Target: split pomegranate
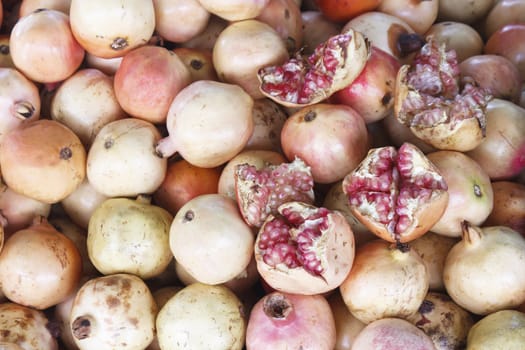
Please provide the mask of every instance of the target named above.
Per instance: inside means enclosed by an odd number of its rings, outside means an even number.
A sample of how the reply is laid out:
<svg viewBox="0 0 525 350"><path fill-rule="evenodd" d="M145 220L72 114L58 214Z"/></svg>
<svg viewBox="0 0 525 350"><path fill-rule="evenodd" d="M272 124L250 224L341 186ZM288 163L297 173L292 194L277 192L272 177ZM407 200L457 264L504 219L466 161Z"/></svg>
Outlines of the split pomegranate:
<svg viewBox="0 0 525 350"><path fill-rule="evenodd" d="M460 86L459 78L460 72L455 52L451 50L447 51L444 43L440 43L430 37L428 42L422 47L411 64L404 65L400 68L396 81L396 94L394 104L394 111L398 120L411 128L415 135L438 149L468 151L479 145L485 136L486 130L485 108L491 97L487 91L479 87L473 79L465 80L464 86Z"/></svg>
<svg viewBox="0 0 525 350"><path fill-rule="evenodd" d="M326 350L333 350L335 345L336 331L335 323L330 306L326 299L320 295L300 295L277 292L273 292L260 298L251 311L246 330L246 350L285 349Z"/></svg>
<svg viewBox="0 0 525 350"><path fill-rule="evenodd" d="M358 76L364 67L369 55L369 44L361 33L350 28L343 32L330 38L316 47L313 53L306 57L297 54L282 65L268 66L259 70L258 76L260 83L260 90L264 96L272 99L278 103L290 107L299 107L318 103L349 84Z"/></svg>
<svg viewBox="0 0 525 350"><path fill-rule="evenodd" d="M443 276L447 293L456 303L471 312L480 315L485 315L505 309L517 307L525 301L525 276L522 272L520 262L525 259L525 238L517 232L505 226L487 226L482 228L472 225L466 221L462 222L462 240L453 247L445 260Z"/></svg>
<svg viewBox="0 0 525 350"><path fill-rule="evenodd" d="M399 243L395 244L377 238L360 246L356 251L354 263L350 272L339 288L342 297L352 315L362 322L368 324L381 318L392 317L404 318L417 311L428 291L429 285L429 275L425 264L418 253L407 245Z"/></svg>
<svg viewBox="0 0 525 350"><path fill-rule="evenodd" d="M278 207L282 204L293 201L298 201L310 204L314 202L314 193L313 189L314 183L310 169L301 158L296 158L292 163L282 163L278 165L269 165L259 169L254 165L246 163L237 165L234 173L234 177L237 201L242 215L246 222L251 226L260 227L269 215L277 213Z"/></svg>
<svg viewBox="0 0 525 350"><path fill-rule="evenodd" d="M344 178L342 186L348 198L352 212L371 232L384 239L391 242L408 242L421 236L425 233L438 221L445 210L448 200L447 183L436 168L416 146L405 142L398 150L391 146L372 149L358 167Z"/></svg>
<svg viewBox="0 0 525 350"><path fill-rule="evenodd" d="M276 290L288 293L311 295L328 292L338 287L344 280L352 267L355 249L355 243L352 230L343 215L336 211L331 211L325 208L320 208L300 202L289 202L279 206L277 214L268 216L259 231L255 244L255 256L258 271L266 283Z"/></svg>

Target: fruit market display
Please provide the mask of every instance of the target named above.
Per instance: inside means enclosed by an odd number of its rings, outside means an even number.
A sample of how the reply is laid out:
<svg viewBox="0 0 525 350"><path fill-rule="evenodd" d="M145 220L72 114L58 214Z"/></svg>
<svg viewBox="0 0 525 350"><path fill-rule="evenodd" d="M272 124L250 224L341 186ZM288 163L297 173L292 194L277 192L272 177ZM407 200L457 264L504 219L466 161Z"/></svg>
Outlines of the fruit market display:
<svg viewBox="0 0 525 350"><path fill-rule="evenodd" d="M495 350L525 349L525 0L104 0L0 0L0 349L29 350Z"/></svg>

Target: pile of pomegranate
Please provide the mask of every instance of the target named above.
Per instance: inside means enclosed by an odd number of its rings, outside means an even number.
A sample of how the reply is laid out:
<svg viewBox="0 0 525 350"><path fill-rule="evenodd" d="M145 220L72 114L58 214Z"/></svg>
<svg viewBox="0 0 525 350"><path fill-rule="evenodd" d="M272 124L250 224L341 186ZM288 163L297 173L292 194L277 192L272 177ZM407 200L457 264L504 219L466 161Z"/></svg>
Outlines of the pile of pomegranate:
<svg viewBox="0 0 525 350"><path fill-rule="evenodd" d="M31 350L154 350L199 349L425 350L524 349L525 338L525 2L521 0L349 0L0 0L0 349Z"/></svg>

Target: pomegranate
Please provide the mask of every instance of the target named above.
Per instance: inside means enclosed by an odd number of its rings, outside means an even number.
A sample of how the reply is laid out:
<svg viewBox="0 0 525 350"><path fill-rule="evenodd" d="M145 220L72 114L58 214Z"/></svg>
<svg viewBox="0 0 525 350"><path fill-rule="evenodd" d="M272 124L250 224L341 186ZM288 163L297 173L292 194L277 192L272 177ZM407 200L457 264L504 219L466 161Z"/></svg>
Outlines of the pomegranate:
<svg viewBox="0 0 525 350"><path fill-rule="evenodd" d="M484 50L484 54L494 54L501 55L505 57L515 64L519 71L520 71L521 79L525 81L525 59L523 53L525 45L525 23L516 23L514 24L509 24L504 26L492 34L485 43Z"/></svg>
<svg viewBox="0 0 525 350"><path fill-rule="evenodd" d="M223 195L217 194L204 194L196 197L187 202L176 214L170 228L169 237L169 245L175 258L191 276L200 282L208 284L218 284L226 282L237 276L244 271L250 262L253 253L254 239L252 231L242 218L234 200ZM210 269L210 266L220 266L220 268Z"/></svg>
<svg viewBox="0 0 525 350"><path fill-rule="evenodd" d="M345 177L342 185L344 191L348 198L352 213L374 234L390 242L406 242L416 239L424 234L438 221L445 210L448 200L447 183L436 167L431 162L418 148L411 144L405 143L397 150L393 146L388 146L372 149L358 167Z"/></svg>
<svg viewBox="0 0 525 350"><path fill-rule="evenodd" d="M50 9L59 10L65 14L69 14L69 9L71 0L22 0L20 4L19 12L19 16L22 17L31 13L39 9L45 8Z"/></svg>
<svg viewBox="0 0 525 350"><path fill-rule="evenodd" d="M493 209L493 192L490 180L486 173L475 160L461 152L453 151L438 151L427 154L427 157L439 170L448 186L448 200L445 210L439 219L433 225L430 230L438 234L453 237L460 237L462 233L461 222L466 220L475 225L481 225Z"/></svg>
<svg viewBox="0 0 525 350"><path fill-rule="evenodd" d="M461 78L474 79L480 87L486 89L490 95L496 98L504 99L518 104L521 93L521 79L520 74L516 66L508 59L503 56L498 55L481 54L474 55L466 59L459 64L459 68L461 73Z"/></svg>
<svg viewBox="0 0 525 350"><path fill-rule="evenodd" d="M501 225L509 227L525 236L525 211L522 209L525 208L525 184L509 181L497 181L492 182L492 186L494 197L494 205L492 211L484 222L482 226L496 226Z"/></svg>
<svg viewBox="0 0 525 350"><path fill-rule="evenodd" d="M281 349L330 350L334 349L336 334L335 322L328 302L322 295L301 295L278 292L273 292L260 298L252 309L248 322L246 332L246 350Z"/></svg>
<svg viewBox="0 0 525 350"><path fill-rule="evenodd" d="M259 70L257 74L260 82L260 90L262 94L285 106L292 107L299 107L314 104L320 102L351 83L362 71L366 63L370 52L369 43L361 33L350 28L341 33L331 37L316 47L313 53L305 57L299 54L287 61L281 65L267 66Z"/></svg>
<svg viewBox="0 0 525 350"><path fill-rule="evenodd" d="M295 0L270 0L266 6L262 10L256 19L268 24L275 29L286 45L289 54L294 54L303 47L303 38L302 17L300 8Z"/></svg>
<svg viewBox="0 0 525 350"><path fill-rule="evenodd" d="M418 253L407 245L401 243L393 244L381 239L377 239L366 243L357 249L354 262L350 272L339 288L342 297L352 315L362 322L368 324L379 319L389 317L397 317L404 318L416 312L428 292L429 284L429 275L425 264Z"/></svg>
<svg viewBox="0 0 525 350"><path fill-rule="evenodd" d="M393 145L399 148L403 143L407 142L412 144L419 148L422 152L426 154L433 151L436 151L436 148L430 145L415 135L410 128L402 123L397 119L392 110L392 113L389 113L386 117L382 119L378 125L382 127L386 133L388 137L388 141Z"/></svg>
<svg viewBox="0 0 525 350"><path fill-rule="evenodd" d="M69 16L58 10L46 9L39 9L18 20L10 33L10 53L15 66L27 77L33 81L44 83L53 83L61 81L72 75L80 66L84 58L85 50L76 40L71 29Z"/></svg>
<svg viewBox="0 0 525 350"><path fill-rule="evenodd" d="M416 33L423 34L430 28L437 18L439 6L439 1L437 0L424 1L404 0L382 0L377 8L378 11L392 15L404 20Z"/></svg>
<svg viewBox="0 0 525 350"><path fill-rule="evenodd" d="M116 72L123 58L122 56L118 57L108 58L99 57L89 53L90 52L86 52L85 58L85 62L86 68L94 68L99 70L108 75L114 75Z"/></svg>
<svg viewBox="0 0 525 350"><path fill-rule="evenodd" d="M0 148L0 163L3 178L8 187L21 194L39 201L50 204L59 202L73 192L82 182L86 175L86 151L77 135L66 126L56 121L45 119L40 119L23 124L6 134Z"/></svg>
<svg viewBox="0 0 525 350"><path fill-rule="evenodd" d="M282 163L278 165L267 165L260 169L255 165L247 163L239 164L235 167L234 177L236 196L240 211L245 221L251 226L260 227L269 215L276 214L278 207L282 204L293 201L299 201L310 204L314 202L314 183L310 169L301 158L296 158L292 163Z"/></svg>
<svg viewBox="0 0 525 350"><path fill-rule="evenodd" d="M253 113L254 125L254 129L250 138L245 146L244 150L267 150L281 152L281 132L284 124L288 116L281 106L269 99L263 98L254 101Z"/></svg>
<svg viewBox="0 0 525 350"><path fill-rule="evenodd" d="M340 293L332 293L327 299L330 305L333 314L336 327L336 344L333 350L351 350L354 340L356 337L366 325L366 324L360 321L351 314L343 300Z"/></svg>
<svg viewBox="0 0 525 350"><path fill-rule="evenodd" d="M174 350L183 348L196 349L239 350L243 349L246 332L246 323L243 305L237 296L225 286L219 285L214 286L201 283L194 283L185 287L167 300L158 313L156 320L157 337L161 350Z"/></svg>
<svg viewBox="0 0 525 350"><path fill-rule="evenodd" d="M525 326L525 313L514 310L500 310L492 313L482 318L473 325L468 333L467 344L468 348L477 349L494 349L499 347L507 349L519 349L525 342L524 330Z"/></svg>
<svg viewBox="0 0 525 350"><path fill-rule="evenodd" d="M208 23L204 30L199 34L179 45L183 47L202 49L208 50L212 50L215 44L218 37L222 32L226 28L230 22L218 16L212 15L209 19Z"/></svg>
<svg viewBox="0 0 525 350"><path fill-rule="evenodd" d="M376 47L372 45L370 56L364 68L357 78L350 84L346 87L336 92L330 100L334 103L346 104L356 110L363 118L367 124L375 122L384 118L393 111L394 101L394 90L397 73L401 65L398 59Z"/></svg>
<svg viewBox="0 0 525 350"><path fill-rule="evenodd" d="M231 22L240 21L257 17L268 4L271 0L199 0L200 4L208 11L213 14Z"/></svg>
<svg viewBox="0 0 525 350"><path fill-rule="evenodd" d="M292 160L296 157L303 159L308 166L310 166L313 178L316 183L327 184L341 180L359 164L365 157L370 144L369 136L364 119L351 107L340 104L318 103L314 105L301 108L286 120L281 131L281 145L284 153L288 160Z"/></svg>
<svg viewBox="0 0 525 350"><path fill-rule="evenodd" d="M439 0L438 21L455 21L470 24L482 19L490 10L494 2L493 0L481 0L465 3L452 0Z"/></svg>
<svg viewBox="0 0 525 350"><path fill-rule="evenodd" d="M108 196L101 194L94 188L86 177L82 183L69 195L60 202L62 208L67 215L74 223L82 228L87 229L89 221L93 212L104 200L108 199Z"/></svg>
<svg viewBox="0 0 525 350"><path fill-rule="evenodd" d="M71 0L70 11L69 11L71 30L75 38L86 51L98 57L107 58L120 57L135 48L146 44L152 36L155 28L155 21L154 2L150 0L143 0L127 1L121 0L108 3L103 0L95 0L87 2L82 0Z"/></svg>
<svg viewBox="0 0 525 350"><path fill-rule="evenodd" d="M347 221L341 213L299 202L292 201L279 206L277 214L268 216L259 231L255 244L255 257L258 271L266 283L275 290L287 293L311 295L325 293L335 289L343 282L352 267L355 249L355 243L353 233Z"/></svg>
<svg viewBox="0 0 525 350"><path fill-rule="evenodd" d="M95 68L86 68L77 71L63 82L60 85L53 94L50 107L50 117L55 120L69 127L80 139L85 147L89 148L93 141L96 135L105 124L115 120L121 119L127 116L118 101L113 86L113 77Z"/></svg>
<svg viewBox="0 0 525 350"><path fill-rule="evenodd" d="M124 55L122 60L114 76L114 90L117 100L123 109L131 116L157 124L165 123L169 107L174 97L191 82L190 73L180 58L172 51L162 47L147 45L135 49Z"/></svg>
<svg viewBox="0 0 525 350"><path fill-rule="evenodd" d="M9 35L7 34L0 34L0 67L7 68L16 68L12 60L11 53L10 55L9 40Z"/></svg>
<svg viewBox="0 0 525 350"><path fill-rule="evenodd" d="M105 275L117 273L128 273L133 274L145 280L159 275L166 269L173 258L169 245L169 231L173 216L166 210L150 203L150 197L140 196L136 199L122 198L110 198L101 203L94 211L90 219L87 234L87 250L91 261L98 271Z"/></svg>
<svg viewBox="0 0 525 350"><path fill-rule="evenodd" d="M494 2L494 5L489 12L483 19L483 32L486 38L488 38L496 31L508 24L524 22L525 18L525 3L519 0L503 0Z"/></svg>
<svg viewBox="0 0 525 350"><path fill-rule="evenodd" d="M302 49L305 54L312 54L317 46L328 40L330 37L335 36L341 33L342 26L340 23L336 23L329 20L318 10L303 10L301 11L302 25L303 47Z"/></svg>
<svg viewBox="0 0 525 350"><path fill-rule="evenodd" d="M153 199L155 203L168 211L174 216L185 203L199 195L217 193L219 180L221 173L221 169L217 167L215 168L204 168L195 166L183 159L179 159L169 163L164 180L153 194Z"/></svg>
<svg viewBox="0 0 525 350"><path fill-rule="evenodd" d="M6 68L0 68L0 79L4 82L0 87L0 109L1 113L0 124L0 144L4 138L5 134L14 129L26 121L32 121L40 118L40 112L41 100L39 94L38 88L35 83L28 79L18 70L14 68Z"/></svg>
<svg viewBox="0 0 525 350"><path fill-rule="evenodd" d="M208 23L210 16L210 12L204 8L198 0L153 0L155 15L155 32L164 39L171 42L184 42L191 39L204 30ZM173 22L175 17L177 21L175 26Z"/></svg>
<svg viewBox="0 0 525 350"><path fill-rule="evenodd" d="M178 152L183 158L193 165L201 167L215 167L227 162L243 149L253 131L253 99L238 85L206 80L200 80L192 83L180 91L173 100L169 109L166 123L169 135L159 140L156 146L157 154L166 158Z"/></svg>
<svg viewBox="0 0 525 350"><path fill-rule="evenodd" d="M152 123L135 118L124 118L106 124L97 134L89 150L87 157L87 177L89 182L97 192L108 197L114 197L121 196L132 197L142 194L153 193L161 184L166 174L167 160L158 156L155 151L155 146L161 138L160 132Z"/></svg>
<svg viewBox="0 0 525 350"><path fill-rule="evenodd" d="M414 350L436 350L430 337L421 330L409 322L399 318L392 318L388 317L370 323L359 333L354 341L353 349L368 350L386 349L391 350L403 350L407 349Z"/></svg>
<svg viewBox="0 0 525 350"><path fill-rule="evenodd" d="M424 35L427 37L432 36L436 41L445 44L445 49L449 51L455 50L458 62L461 62L469 57L482 54L483 50L484 42L479 32L471 26L464 23L451 21L435 22Z"/></svg>
<svg viewBox="0 0 525 350"><path fill-rule="evenodd" d="M177 55L188 70L190 75L190 83L199 80L219 80L213 64L212 51L207 49L203 49L183 47L175 47L172 51Z"/></svg>
<svg viewBox="0 0 525 350"><path fill-rule="evenodd" d="M47 327L50 320L44 312L30 307L23 306L19 304L11 302L0 303L0 341L18 345L18 347L11 345L1 348L7 350L26 350L30 349L49 350L57 350L59 349L57 340Z"/></svg>
<svg viewBox="0 0 525 350"><path fill-rule="evenodd" d="M505 226L488 226L481 228L464 221L462 221L462 240L455 245L448 254L444 264L443 277L447 293L456 303L468 311L480 315L485 315L505 309L517 307L525 301L525 277L522 272L520 262L525 259L525 238L517 232Z"/></svg>
<svg viewBox="0 0 525 350"><path fill-rule="evenodd" d="M235 187L235 174L237 166L241 164L247 164L255 166L255 168L259 170L270 165L278 165L286 162L286 158L282 154L275 151L261 150L252 150L248 149L242 151L226 163L222 169L218 185L218 193L225 195L235 200L237 199L237 191Z"/></svg>
<svg viewBox="0 0 525 350"><path fill-rule="evenodd" d="M514 178L525 169L525 108L519 106L512 102L500 99L494 99L487 105L487 133L484 141L474 149L466 153L470 157L478 163L492 180L508 180Z"/></svg>
<svg viewBox="0 0 525 350"><path fill-rule="evenodd" d="M153 340L155 333L155 318L158 308L150 290L143 280L134 275L122 273L88 279L78 290L71 307L70 318L70 328L72 332L74 341L80 350L125 348L131 350L141 350L146 348Z"/></svg>
<svg viewBox="0 0 525 350"><path fill-rule="evenodd" d="M398 72L395 90L394 111L398 120L411 128L415 135L438 149L465 151L471 150L481 143L485 135L486 127L485 108L491 97L487 90L480 88L472 79L466 80L464 85L460 86L459 82L460 72L455 52L451 50L447 51L445 45L430 38L417 54L412 64L403 65Z"/></svg>
<svg viewBox="0 0 525 350"><path fill-rule="evenodd" d="M443 280L443 268L444 262L451 248L458 242L458 238L454 237L449 237L429 231L422 236L410 242L411 248L418 252L426 266L429 274L429 290L443 292L445 288Z"/></svg>
<svg viewBox="0 0 525 350"><path fill-rule="evenodd" d="M81 256L73 241L58 231L44 217L36 217L33 223L27 228L17 231L7 239L0 254L0 282L3 292L10 301L26 306L41 310L54 306L62 301L76 288L81 276L82 270Z"/></svg>
<svg viewBox="0 0 525 350"><path fill-rule="evenodd" d="M470 313L458 305L446 294L443 293L429 292L416 313L405 318L426 333L432 340L435 346L436 350L461 349L465 349L467 336L470 329L474 323L474 319Z"/></svg>
<svg viewBox="0 0 525 350"><path fill-rule="evenodd" d="M258 71L263 67L283 63L289 56L285 41L284 41L276 30L268 24L260 20L252 19L240 21L232 22L219 34L213 47L213 64L220 80L227 83L236 84L243 88L252 98L257 99L264 97L259 88ZM273 49L268 50L269 46Z"/></svg>

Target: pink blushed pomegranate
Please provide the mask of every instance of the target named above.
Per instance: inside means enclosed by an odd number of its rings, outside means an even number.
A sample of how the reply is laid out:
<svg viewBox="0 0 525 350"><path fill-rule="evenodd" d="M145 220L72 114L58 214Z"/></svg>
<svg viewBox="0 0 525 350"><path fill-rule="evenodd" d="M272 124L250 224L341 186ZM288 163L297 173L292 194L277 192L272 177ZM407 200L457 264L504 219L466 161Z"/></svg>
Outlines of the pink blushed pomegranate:
<svg viewBox="0 0 525 350"><path fill-rule="evenodd" d="M292 160L296 157L303 159L310 167L315 182L326 184L341 180L363 160L370 146L370 139L364 119L351 107L340 104L320 103L302 108L288 118L285 122L281 131L281 146L287 159Z"/></svg>
<svg viewBox="0 0 525 350"><path fill-rule="evenodd" d="M334 349L336 336L336 330L334 318L328 302L322 295L298 295L276 292L263 296L253 307L248 321L246 333L246 350L281 349L328 350Z"/></svg>
<svg viewBox="0 0 525 350"><path fill-rule="evenodd" d="M285 106L293 107L304 106L318 103L349 84L358 76L364 67L369 56L369 43L361 33L350 28L345 31L328 39L315 48L314 52L305 58L299 54L281 65L267 66L259 70L258 75L260 83L260 90L264 96L268 97Z"/></svg>
<svg viewBox="0 0 525 350"><path fill-rule="evenodd" d="M348 105L356 110L364 119L366 123L371 123L382 119L392 112L394 104L394 90L397 73L401 65L398 59L376 47L372 45L370 56L363 70L355 80L346 87L334 94L331 101Z"/></svg>
<svg viewBox="0 0 525 350"><path fill-rule="evenodd" d="M299 202L289 202L279 206L277 215L269 215L259 231L255 244L255 257L258 271L267 284L276 290L287 293L310 295L328 292L338 287L344 280L352 267L355 250L355 245L353 233L347 221L341 213Z"/></svg>
<svg viewBox="0 0 525 350"><path fill-rule="evenodd" d="M246 222L251 226L260 227L270 214L276 214L278 207L282 204L293 201L299 201L311 204L314 202L314 183L310 169L301 158L296 158L293 162L276 165L268 165L260 169L255 165L247 163L239 164L235 167L234 177L236 194L237 201L242 215Z"/></svg>
<svg viewBox="0 0 525 350"><path fill-rule="evenodd" d="M487 90L480 88L473 79L463 79L461 86L459 81L460 72L455 51L446 49L444 44L430 38L428 42L418 52L411 65L404 65L399 70L396 83L396 95L394 105L394 111L398 120L411 128L415 135L438 149L465 151L471 150L480 144L485 137L486 129L485 108L491 97Z"/></svg>
<svg viewBox="0 0 525 350"><path fill-rule="evenodd" d="M352 212L356 217L376 235L390 242L407 242L419 237L426 233L442 215L448 202L447 184L438 170L416 146L405 142L398 150L391 146L380 147L370 150L367 156L356 169L346 176L343 182L343 190L347 194Z"/></svg>

